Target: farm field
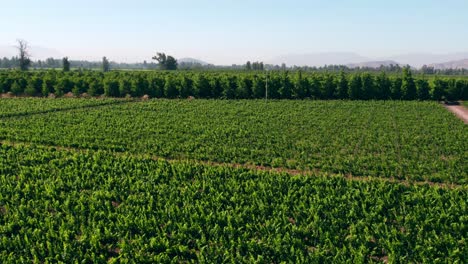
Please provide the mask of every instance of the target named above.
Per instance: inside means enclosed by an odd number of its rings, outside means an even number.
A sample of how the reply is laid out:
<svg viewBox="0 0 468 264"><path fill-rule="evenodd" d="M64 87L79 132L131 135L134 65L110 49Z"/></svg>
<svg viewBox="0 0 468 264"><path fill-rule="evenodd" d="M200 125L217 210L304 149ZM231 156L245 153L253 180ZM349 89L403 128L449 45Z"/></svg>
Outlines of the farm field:
<svg viewBox="0 0 468 264"><path fill-rule="evenodd" d="M333 262L462 262L468 253L466 245L468 193L466 187L452 189L433 186L408 186L375 180L357 181L317 174L309 177L284 174L257 172L220 166L205 166L190 162L170 162L159 160L134 158L127 155L116 156L102 151L68 151L45 148L0 146L0 181L2 188L0 199L0 259L1 263L62 261L67 263L82 262L119 262L134 261L139 263L190 262Z"/></svg>
<svg viewBox="0 0 468 264"><path fill-rule="evenodd" d="M467 164L468 134L464 123L436 102L370 101L212 100L170 100L162 99L143 101L64 99L0 99L0 136L0 262L82 262L113 263L131 261L143 263L192 262L326 262L439 262L462 263L467 254L468 214ZM270 171L270 167L277 168L280 172Z"/></svg>
<svg viewBox="0 0 468 264"><path fill-rule="evenodd" d="M468 169L467 164L468 134L465 125L437 103L433 102L359 101L265 101L187 100L153 100L107 105L99 107L68 110L0 119L0 139L16 142L28 142L47 145L88 149L99 149L148 155L174 159L186 159L228 163L260 165L302 170L318 170L322 172L423 181L444 182L461 184L466 183ZM21 101L12 101L19 104L19 110L23 106ZM69 99L80 104L83 100Z"/></svg>
<svg viewBox="0 0 468 264"><path fill-rule="evenodd" d="M45 114L50 112L67 110L80 109L124 102L123 100L109 99L102 100L100 99L84 99L78 100L60 99L48 100L41 98L9 98L7 99L1 99L0 108L0 118L9 117L15 117L36 114Z"/></svg>

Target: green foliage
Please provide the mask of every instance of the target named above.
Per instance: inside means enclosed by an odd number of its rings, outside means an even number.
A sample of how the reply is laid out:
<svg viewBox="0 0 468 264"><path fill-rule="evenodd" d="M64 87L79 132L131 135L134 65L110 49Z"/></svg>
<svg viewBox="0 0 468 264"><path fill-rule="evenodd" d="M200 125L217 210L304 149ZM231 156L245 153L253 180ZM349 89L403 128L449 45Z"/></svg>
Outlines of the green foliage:
<svg viewBox="0 0 468 264"><path fill-rule="evenodd" d="M178 93L177 85L176 81L173 76L169 75L168 74L165 81L164 92L165 97L170 98L174 98L178 97L179 94Z"/></svg>
<svg viewBox="0 0 468 264"><path fill-rule="evenodd" d="M133 77L130 82L131 85L130 90L131 95L135 97L140 97L144 94L148 87L148 83L146 79L139 75Z"/></svg>
<svg viewBox="0 0 468 264"><path fill-rule="evenodd" d="M224 76L221 82L223 93L223 97L227 99L234 99L236 95L237 81L236 77L234 76Z"/></svg>
<svg viewBox="0 0 468 264"><path fill-rule="evenodd" d="M160 98L164 97L164 85L165 81L163 77L157 76L150 76L148 80L148 94L152 97ZM183 88L189 90L190 86L189 83L190 79L187 78L187 82L186 87Z"/></svg>
<svg viewBox="0 0 468 264"><path fill-rule="evenodd" d="M398 77L394 79L391 86L391 95L393 100L399 100L403 99L403 94L401 89L402 87L402 82L403 82L402 78Z"/></svg>
<svg viewBox="0 0 468 264"><path fill-rule="evenodd" d="M418 79L416 84L417 88L417 98L420 100L429 100L430 98L430 87L428 81L423 79Z"/></svg>
<svg viewBox="0 0 468 264"><path fill-rule="evenodd" d="M11 87L11 92L16 95L19 95L23 93L24 91L24 87L22 87L21 82L17 80L18 81L14 81Z"/></svg>
<svg viewBox="0 0 468 264"><path fill-rule="evenodd" d="M104 94L108 96L104 87L109 79L115 80L119 85L119 92L112 92L118 96L142 96L144 93L156 98L167 97L165 87L166 81L169 77L173 79L176 91L171 91L171 98L194 96L198 98L210 98L241 99L264 98L266 82L268 78L268 99L319 99L386 100L390 99L399 100L428 100L419 97L418 86L420 79L425 80L425 76L413 77L409 69L404 69L402 75L387 76L383 71L379 76L368 72L360 73L312 73L297 71L293 73L286 71L271 71L267 73L255 71L226 72L208 71L114 71L105 73L97 71L38 71L30 72L8 71L0 72L0 88L5 92L10 91L14 81L19 81L23 89L18 95L24 92L29 81L38 80L45 84L40 88L36 87L36 94L47 95L59 86L59 82L66 79L65 83L61 83L57 94L64 94L71 91L77 95L83 93L93 94L97 96ZM457 77L446 78L439 77L428 80L430 99L437 100L448 98L452 100L462 100L468 97L467 80Z"/></svg>
<svg viewBox="0 0 468 264"><path fill-rule="evenodd" d="M337 82L336 97L339 99L347 99L348 97L348 84L347 77L344 71L340 71Z"/></svg>
<svg viewBox="0 0 468 264"><path fill-rule="evenodd" d="M151 59L158 61L159 68L162 70L177 70L178 65L177 61L174 57L170 56L166 56L166 54L164 53L156 53L158 54Z"/></svg>
<svg viewBox="0 0 468 264"><path fill-rule="evenodd" d="M70 70L70 63L68 59L68 57L64 57L62 60L62 64L63 72L69 72Z"/></svg>
<svg viewBox="0 0 468 264"><path fill-rule="evenodd" d="M361 76L359 75L353 75L350 80L349 82L348 89L348 94L350 99L353 100L357 100L362 98L362 87Z"/></svg>
<svg viewBox="0 0 468 264"><path fill-rule="evenodd" d="M188 98L189 96L193 96L195 95L194 84L193 80L184 75L179 77L181 77L181 79L178 83L178 90L181 98Z"/></svg>
<svg viewBox="0 0 468 264"><path fill-rule="evenodd" d="M375 262L379 261L419 263L434 262L462 263L466 257L466 214L468 195L466 188L446 189L435 187L394 184L377 181L355 181L324 175L309 177L257 172L218 166L214 167L187 162L167 162L122 155L116 156L102 151L92 152L73 152L52 149L0 146L0 195L0 263L25 262L102 263L111 262L161 263L178 262L237 263L296 263Z"/></svg>
<svg viewBox="0 0 468 264"><path fill-rule="evenodd" d="M323 99L334 99L336 92L335 93L336 85L334 82L333 76L330 74L326 74L323 78L322 82L321 95Z"/></svg>
<svg viewBox="0 0 468 264"><path fill-rule="evenodd" d="M252 93L254 98L263 98L265 97L266 81L266 76L260 75L255 75L253 79L252 86Z"/></svg>
<svg viewBox="0 0 468 264"><path fill-rule="evenodd" d="M27 86L24 92L26 95L31 96L35 96L35 95L40 93L41 91L42 83L42 79L41 79L37 77L32 77L34 78L30 78L27 82Z"/></svg>
<svg viewBox="0 0 468 264"><path fill-rule="evenodd" d="M437 100L439 101L445 99L446 93L446 92L448 85L447 81L438 78L434 80L434 84L433 88L431 92L431 96L433 100Z"/></svg>
<svg viewBox="0 0 468 264"><path fill-rule="evenodd" d="M468 145L468 136L463 123L435 102L349 101L312 101L272 100L265 104L263 100L185 100L151 100L147 102L125 102L99 107L80 107L73 111L58 111L42 115L27 115L23 117L0 120L0 139L24 141L87 149L100 149L147 154L172 158L185 158L210 161L285 167L293 169L319 170L325 172L389 178L451 182L465 184L468 170L464 157ZM0 113L27 108L30 102L3 100L0 105ZM50 101L45 99L42 107L46 108ZM75 100L78 105L84 100Z"/></svg>
<svg viewBox="0 0 468 264"><path fill-rule="evenodd" d="M468 137L464 124L435 102L361 101L250 100L190 100L54 99L22 98L0 100L0 263L32 262L37 263L253 263L328 263L365 262L425 263L438 262L463 263L468 251L466 247L468 184L466 156ZM246 164L253 167L272 166L309 171L307 176L235 168ZM117 73L105 74L104 92L114 90L120 82ZM168 73L165 84L178 86L174 75ZM150 87L161 84L159 79L145 79ZM447 183L441 187L430 184L420 185L425 181ZM393 183L382 179L400 179L402 183ZM233 87L237 87L240 79L233 79ZM89 84L98 80L81 78ZM367 177L351 179L351 175ZM72 78L76 88L78 79ZM169 158L170 162L155 157ZM213 164L222 162L232 165Z"/></svg>
<svg viewBox="0 0 468 264"><path fill-rule="evenodd" d="M282 99L286 99L291 98L292 95L293 85L289 77L289 73L286 71L281 75L281 79L280 82L281 82L280 86L278 90L280 98Z"/></svg>
<svg viewBox="0 0 468 264"><path fill-rule="evenodd" d="M401 90L403 97L403 99L408 100L415 100L416 98L417 93L416 89L416 85L412 76L412 74L409 66L403 68L403 73L402 86Z"/></svg>
<svg viewBox="0 0 468 264"><path fill-rule="evenodd" d="M210 98L212 94L210 82L209 81L204 74L199 74L195 80L195 94L197 97L206 98Z"/></svg>
<svg viewBox="0 0 468 264"><path fill-rule="evenodd" d="M365 100L376 99L377 96L376 96L374 80L373 76L368 73L363 73L361 77L362 86L360 94L358 94L358 98L361 99Z"/></svg>
<svg viewBox="0 0 468 264"><path fill-rule="evenodd" d="M125 96L130 94L130 90L131 84L129 79L123 79L123 78L119 80L119 91L120 95Z"/></svg>
<svg viewBox="0 0 468 264"><path fill-rule="evenodd" d="M54 93L55 81L51 76L45 76L43 79L42 85L41 92L43 96L47 96L51 93Z"/></svg>
<svg viewBox="0 0 468 264"><path fill-rule="evenodd" d="M249 99L252 93L252 89L253 83L249 76L241 76L238 80L237 88L235 94L236 92L236 98L241 99Z"/></svg>
<svg viewBox="0 0 468 264"><path fill-rule="evenodd" d="M377 94L375 95L376 99L380 99L385 100L391 99L392 96L391 87L392 84L390 80L387 76L384 70L377 76L376 80L376 84L377 88L376 87Z"/></svg>
<svg viewBox="0 0 468 264"><path fill-rule="evenodd" d="M120 96L119 89L119 83L117 80L110 78L108 78L104 80L104 94L109 97L118 97Z"/></svg>

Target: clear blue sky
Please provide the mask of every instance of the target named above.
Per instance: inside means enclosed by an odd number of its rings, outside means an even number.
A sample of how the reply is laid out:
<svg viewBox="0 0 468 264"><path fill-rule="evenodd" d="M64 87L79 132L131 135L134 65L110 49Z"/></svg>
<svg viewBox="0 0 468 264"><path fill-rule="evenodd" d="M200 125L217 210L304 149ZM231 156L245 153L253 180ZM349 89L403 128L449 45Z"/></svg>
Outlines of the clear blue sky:
<svg viewBox="0 0 468 264"><path fill-rule="evenodd" d="M33 46L52 48L73 59L98 59L105 55L116 61L134 61L149 60L156 51L163 51L178 57L193 57L219 64L241 63L247 60L267 60L278 55L304 53L350 51L366 56L382 57L404 53L421 52L444 53L468 51L468 0L322 0L212 0L167 0L163 1L153 0L81 0L77 1L53 0L0 0L1 11L0 18L0 45L14 45L16 39L21 38L26 40Z"/></svg>

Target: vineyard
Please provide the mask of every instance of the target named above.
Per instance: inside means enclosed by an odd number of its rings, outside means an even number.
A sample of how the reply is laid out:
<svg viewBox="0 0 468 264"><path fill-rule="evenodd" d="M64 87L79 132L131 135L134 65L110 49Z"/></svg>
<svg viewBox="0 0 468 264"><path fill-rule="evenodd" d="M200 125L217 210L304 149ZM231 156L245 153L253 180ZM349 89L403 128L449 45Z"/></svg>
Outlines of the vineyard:
<svg viewBox="0 0 468 264"><path fill-rule="evenodd" d="M388 263L463 263L468 253L468 174L468 135L466 125L436 102L358 100L261 100L157 99L144 101L128 99L74 99L17 98L0 100L0 263L20 262L109 263L132 262L143 263L193 262L290 263ZM145 73L112 73L108 76L123 74L133 76ZM185 78L174 74L165 73L167 78ZM32 77L43 73L28 73Z"/></svg>
<svg viewBox="0 0 468 264"><path fill-rule="evenodd" d="M180 71L176 72L162 71L114 71L110 72L82 71L65 72L52 70L48 71L23 72L17 71L0 71L0 93L9 94L13 96L42 96L46 97L52 94L56 96L72 95L78 97L99 96L104 95L108 97L140 97L146 95L152 98L186 98L255 99L268 97L275 99L340 99L363 100L450 100L468 100L468 79L461 77L445 77L437 76L427 77L423 75L413 76L409 68L404 68L402 73L388 75L384 72L379 74L365 73L319 73L295 71L272 71L268 72L254 71L226 71L207 71L203 72L191 71Z"/></svg>

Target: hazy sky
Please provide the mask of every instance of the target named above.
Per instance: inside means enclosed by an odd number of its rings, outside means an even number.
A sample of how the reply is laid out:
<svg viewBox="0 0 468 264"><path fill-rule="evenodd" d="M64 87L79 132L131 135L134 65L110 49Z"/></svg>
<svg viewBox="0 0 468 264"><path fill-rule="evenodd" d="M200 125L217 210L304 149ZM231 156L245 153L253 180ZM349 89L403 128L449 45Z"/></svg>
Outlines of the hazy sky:
<svg viewBox="0 0 468 264"><path fill-rule="evenodd" d="M0 45L14 45L17 38L26 39L31 45L55 49L71 59L99 59L104 55L115 61L135 61L150 60L155 51L163 51L178 57L192 57L218 64L242 63L248 60L267 60L278 55L304 53L349 51L372 57L382 57L404 53L422 52L443 53L468 51L468 0L297 0L191 0L167 0L163 1L151 0L81 0L77 1L55 0L0 0L1 13L0 18Z"/></svg>

